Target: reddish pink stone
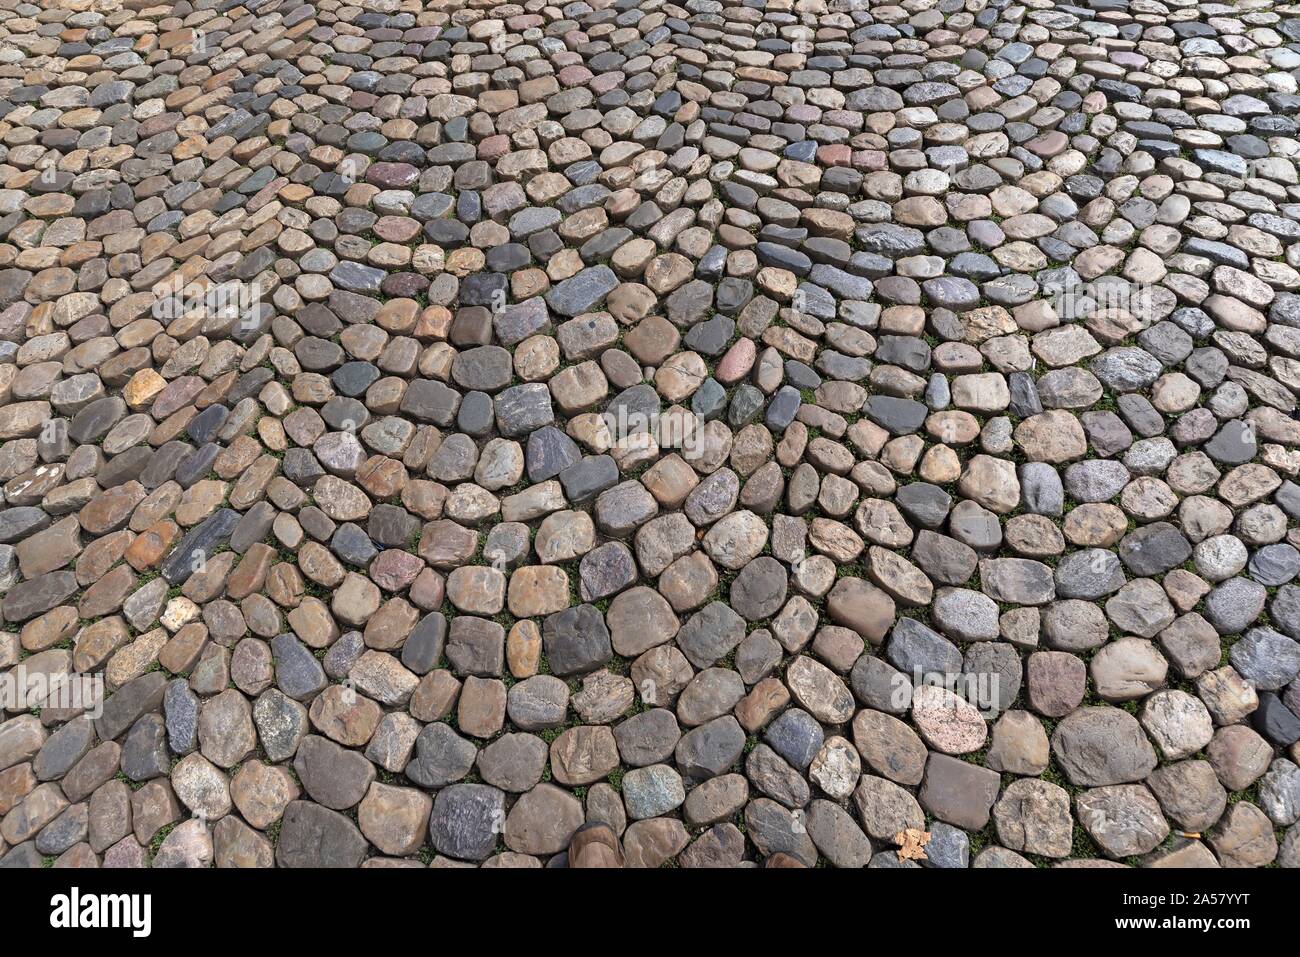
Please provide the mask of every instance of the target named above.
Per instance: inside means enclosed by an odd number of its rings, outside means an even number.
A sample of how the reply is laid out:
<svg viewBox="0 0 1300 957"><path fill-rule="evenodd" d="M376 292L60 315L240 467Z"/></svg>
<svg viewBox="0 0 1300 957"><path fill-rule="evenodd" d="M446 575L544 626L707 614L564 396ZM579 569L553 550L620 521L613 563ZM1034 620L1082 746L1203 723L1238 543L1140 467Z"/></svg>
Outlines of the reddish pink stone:
<svg viewBox="0 0 1300 957"><path fill-rule="evenodd" d="M128 836L109 848L104 855L104 868L142 868L146 866L145 851L133 836Z"/></svg>
<svg viewBox="0 0 1300 957"><path fill-rule="evenodd" d="M414 605L427 611L441 607L445 596L445 582L442 576L430 568L425 568L416 578L409 592L409 598Z"/></svg>
<svg viewBox="0 0 1300 957"><path fill-rule="evenodd" d="M492 161L501 157L510 151L510 141L509 136L502 134L487 137L478 144L477 155L480 160Z"/></svg>
<svg viewBox="0 0 1300 957"><path fill-rule="evenodd" d="M621 86L626 81L626 75L620 71L613 71L596 76L588 85L595 95L603 95Z"/></svg>
<svg viewBox="0 0 1300 957"><path fill-rule="evenodd" d="M1031 140L1025 144L1026 148L1037 155L1046 158L1051 158L1063 152L1067 147L1069 142L1066 134L1058 130L1053 130Z"/></svg>
<svg viewBox="0 0 1300 957"><path fill-rule="evenodd" d="M207 383L200 377L191 375L179 378L168 384L155 399L152 411L155 417L160 420L188 405L198 393L206 387Z"/></svg>
<svg viewBox="0 0 1300 957"><path fill-rule="evenodd" d="M1150 61L1146 56L1130 51L1115 51L1111 56L1111 61L1130 70L1140 70L1145 68Z"/></svg>
<svg viewBox="0 0 1300 957"><path fill-rule="evenodd" d="M382 589L392 592L398 592L410 585L425 567L424 561L417 556L399 549L388 548L381 552L372 563L369 570L369 576Z"/></svg>
<svg viewBox="0 0 1300 957"><path fill-rule="evenodd" d="M875 171L887 169L887 160L885 152L880 150L864 150L853 153L852 164L855 168Z"/></svg>
<svg viewBox="0 0 1300 957"><path fill-rule="evenodd" d="M861 130L865 122L863 114L859 111L833 110L826 113L824 119L826 123L849 130Z"/></svg>
<svg viewBox="0 0 1300 957"><path fill-rule="evenodd" d="M421 233L419 222L409 217L388 215L377 220L372 228L374 232L381 240L403 244L413 241Z"/></svg>
<svg viewBox="0 0 1300 957"><path fill-rule="evenodd" d="M562 86L571 88L583 85L593 78L592 72L584 66L579 65L565 66L556 76Z"/></svg>
<svg viewBox="0 0 1300 957"><path fill-rule="evenodd" d="M825 166L849 166L853 155L851 149L845 144L831 144L819 147L816 154L818 162Z"/></svg>
<svg viewBox="0 0 1300 957"><path fill-rule="evenodd" d="M756 358L756 345L751 339L741 338L730 347L719 363L715 371L715 377L721 384L731 384L739 381L747 375L751 369Z"/></svg>
<svg viewBox="0 0 1300 957"><path fill-rule="evenodd" d="M282 188L289 183L288 177L280 176L269 183L255 194L245 206L250 213L256 211L274 199Z"/></svg>

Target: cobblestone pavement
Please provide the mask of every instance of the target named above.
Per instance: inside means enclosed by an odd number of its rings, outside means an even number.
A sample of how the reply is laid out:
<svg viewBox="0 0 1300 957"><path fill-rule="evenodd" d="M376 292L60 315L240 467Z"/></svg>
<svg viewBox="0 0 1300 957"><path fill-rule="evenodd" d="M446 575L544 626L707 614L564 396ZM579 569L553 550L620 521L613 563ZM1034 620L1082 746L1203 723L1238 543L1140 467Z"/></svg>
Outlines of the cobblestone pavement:
<svg viewBox="0 0 1300 957"><path fill-rule="evenodd" d="M764 865L775 856L834 867L1247 866L1300 865L1300 483L1300 7L1267 2L971 0L640 0L498 3L493 0L183 0L0 0L0 856L0 867L555 866L583 822L610 823L635 867Z"/></svg>

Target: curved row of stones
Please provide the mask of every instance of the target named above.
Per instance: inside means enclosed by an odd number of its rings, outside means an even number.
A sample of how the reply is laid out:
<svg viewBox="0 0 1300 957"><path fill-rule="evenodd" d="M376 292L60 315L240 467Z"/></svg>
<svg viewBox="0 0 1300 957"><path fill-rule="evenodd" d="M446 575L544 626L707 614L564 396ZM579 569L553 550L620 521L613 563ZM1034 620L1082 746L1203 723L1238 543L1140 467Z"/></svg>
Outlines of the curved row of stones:
<svg viewBox="0 0 1300 957"><path fill-rule="evenodd" d="M829 0L525 0L251 0L1 0L0 5L0 678L0 866L555 866L584 821L611 824L635 867L759 865L779 851L810 867L1295 866L1300 862L1300 549L1300 176L1300 6L1184 0L907 0L899 5ZM103 698L70 702L51 691L61 674L102 679Z"/></svg>

